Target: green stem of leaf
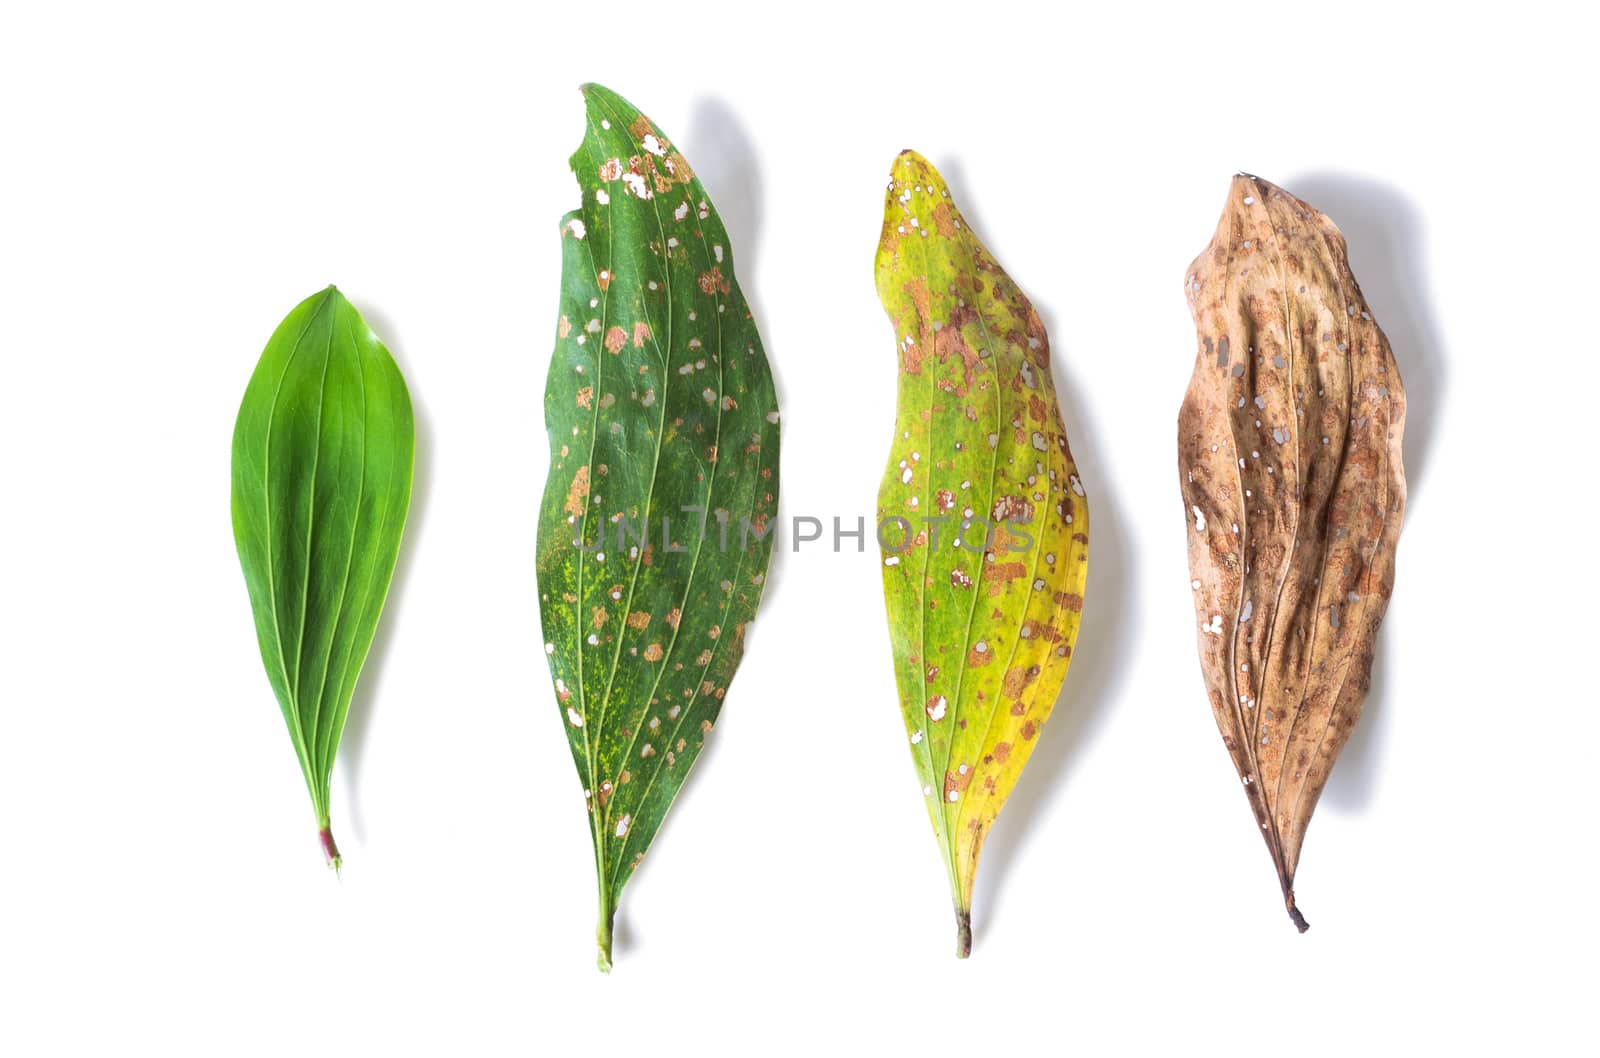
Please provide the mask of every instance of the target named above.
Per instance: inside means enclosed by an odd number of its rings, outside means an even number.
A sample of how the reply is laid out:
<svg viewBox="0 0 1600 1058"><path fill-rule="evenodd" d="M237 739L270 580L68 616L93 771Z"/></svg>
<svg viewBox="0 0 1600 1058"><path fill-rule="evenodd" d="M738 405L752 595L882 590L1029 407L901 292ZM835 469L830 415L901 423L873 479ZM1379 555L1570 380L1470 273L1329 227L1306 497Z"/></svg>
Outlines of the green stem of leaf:
<svg viewBox="0 0 1600 1058"><path fill-rule="evenodd" d="M957 958L966 959L970 954L972 940L970 910L958 906L956 914L958 928L957 949Z"/></svg>
<svg viewBox="0 0 1600 1058"><path fill-rule="evenodd" d="M609 974L612 967L612 933L615 911L614 905L606 897L602 895L597 932L598 956L597 964L600 971Z"/></svg>

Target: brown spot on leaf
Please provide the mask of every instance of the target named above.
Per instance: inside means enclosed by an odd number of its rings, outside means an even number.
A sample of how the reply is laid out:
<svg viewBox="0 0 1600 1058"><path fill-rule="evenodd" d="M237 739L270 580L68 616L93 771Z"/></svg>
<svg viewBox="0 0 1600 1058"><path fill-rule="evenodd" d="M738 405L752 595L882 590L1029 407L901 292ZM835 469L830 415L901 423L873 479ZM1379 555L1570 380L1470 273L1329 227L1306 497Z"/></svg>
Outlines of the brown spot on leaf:
<svg viewBox="0 0 1600 1058"><path fill-rule="evenodd" d="M720 292L725 294L729 292L730 286L728 281L721 272L719 267L714 267L708 272L699 275L698 284L701 290L708 295Z"/></svg>
<svg viewBox="0 0 1600 1058"><path fill-rule="evenodd" d="M1025 638L1035 638L1052 643L1060 642L1064 635L1060 630L1048 624L1032 619L1024 622Z"/></svg>
<svg viewBox="0 0 1600 1058"><path fill-rule="evenodd" d="M992 510L993 519L998 522L1013 521L1031 521L1034 511L1032 504L1022 497L1015 495L1003 495L995 503Z"/></svg>
<svg viewBox="0 0 1600 1058"><path fill-rule="evenodd" d="M589 468L586 464L578 468L567 494L564 510L575 517L583 516L585 502L589 494Z"/></svg>
<svg viewBox="0 0 1600 1058"><path fill-rule="evenodd" d="M665 165L673 180L681 184L687 184L694 179L694 172L682 154L676 151L671 151L667 156Z"/></svg>
<svg viewBox="0 0 1600 1058"><path fill-rule="evenodd" d="M1002 563L996 562L989 565L985 575L985 584L991 597L997 596L1015 579L1026 576L1028 571L1026 565L1019 561ZM1000 530L997 526L996 534L998 546Z"/></svg>
<svg viewBox="0 0 1600 1058"><path fill-rule="evenodd" d="M947 804L951 799L949 795L953 792L960 793L966 790L974 774L970 766L963 774L959 768L953 771L947 770L944 779L944 799Z"/></svg>
<svg viewBox="0 0 1600 1058"><path fill-rule="evenodd" d="M1002 693L1014 699L1019 698L1025 689L1034 682L1040 672L1040 668L1036 666L1023 667L1019 666L1011 668L1005 675L1002 686Z"/></svg>
<svg viewBox="0 0 1600 1058"><path fill-rule="evenodd" d="M957 309L953 311L951 320L934 335L935 353L941 361L949 361L952 357L959 358L963 366L962 380L967 387L971 385L982 361L980 354L965 338L962 327L965 320L976 318L970 309Z"/></svg>

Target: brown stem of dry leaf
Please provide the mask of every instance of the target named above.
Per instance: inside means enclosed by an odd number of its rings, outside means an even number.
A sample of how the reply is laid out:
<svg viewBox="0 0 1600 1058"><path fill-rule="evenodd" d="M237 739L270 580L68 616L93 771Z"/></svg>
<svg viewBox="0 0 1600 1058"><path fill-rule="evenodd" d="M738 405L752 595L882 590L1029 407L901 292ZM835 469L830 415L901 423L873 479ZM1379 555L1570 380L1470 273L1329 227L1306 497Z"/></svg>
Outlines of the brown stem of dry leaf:
<svg viewBox="0 0 1600 1058"><path fill-rule="evenodd" d="M1404 390L1387 340L1372 317L1348 265L1344 237L1325 214L1263 179L1236 175L1214 238L1189 269L1185 286L1198 337L1195 370L1179 416L1179 462L1201 662L1213 712L1276 868L1289 915L1301 932L1309 927L1295 904L1294 881L1307 825L1339 752L1347 741L1368 690L1375 637L1390 595L1405 495L1401 450L1405 411Z"/></svg>

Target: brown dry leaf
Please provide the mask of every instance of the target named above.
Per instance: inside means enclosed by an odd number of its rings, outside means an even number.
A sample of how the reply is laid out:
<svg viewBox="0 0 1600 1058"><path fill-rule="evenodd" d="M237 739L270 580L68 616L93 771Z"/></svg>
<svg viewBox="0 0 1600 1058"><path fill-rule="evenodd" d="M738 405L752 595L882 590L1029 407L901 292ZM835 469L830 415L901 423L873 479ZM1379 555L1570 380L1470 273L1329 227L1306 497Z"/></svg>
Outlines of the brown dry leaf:
<svg viewBox="0 0 1600 1058"><path fill-rule="evenodd" d="M1186 291L1199 338L1194 373L1179 416L1179 465L1202 668L1216 720L1275 863L1289 914L1301 932L1308 926L1295 905L1294 878L1308 822L1328 776L1360 713L1369 683L1376 633L1390 596L1405 494L1401 449L1405 410L1403 387L1387 339L1372 318L1348 265L1344 237L1326 215L1268 181L1236 175L1216 234L1186 275Z"/></svg>

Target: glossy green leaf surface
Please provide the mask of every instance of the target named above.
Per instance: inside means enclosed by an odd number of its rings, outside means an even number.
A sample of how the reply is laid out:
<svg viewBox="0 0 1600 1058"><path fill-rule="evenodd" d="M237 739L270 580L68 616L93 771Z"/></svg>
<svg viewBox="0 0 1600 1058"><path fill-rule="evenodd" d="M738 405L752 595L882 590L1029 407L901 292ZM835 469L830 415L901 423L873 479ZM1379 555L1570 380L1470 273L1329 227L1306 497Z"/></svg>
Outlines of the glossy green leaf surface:
<svg viewBox="0 0 1600 1058"><path fill-rule="evenodd" d="M332 286L300 303L272 334L249 382L237 417L232 446L232 518L236 545L254 615L262 661L288 727L310 796L326 857L334 868L341 862L332 836L329 805L331 773L349 706L389 589L409 506L413 466L414 426L409 393L395 361L353 306Z"/></svg>
<svg viewBox="0 0 1600 1058"><path fill-rule="evenodd" d="M878 497L883 580L901 707L919 783L944 860L958 921L958 955L969 954L971 892L983 843L1032 752L1066 677L1077 635L1087 571L1088 503L1072 457L1054 386L1048 337L1033 305L971 231L939 172L920 155L906 150L892 166L875 269L879 297L894 327L899 371L895 433Z"/></svg>
<svg viewBox="0 0 1600 1058"><path fill-rule="evenodd" d="M582 204L560 221L563 266L560 314L544 399L552 460L541 507L537 560L545 652L589 815L598 881L600 966L609 970L613 916L620 894L654 838L718 715L763 591L778 503L779 416L774 386L759 336L737 282L731 244L705 189L669 138L622 97L597 85L585 85L587 132L570 162L582 194Z"/></svg>

